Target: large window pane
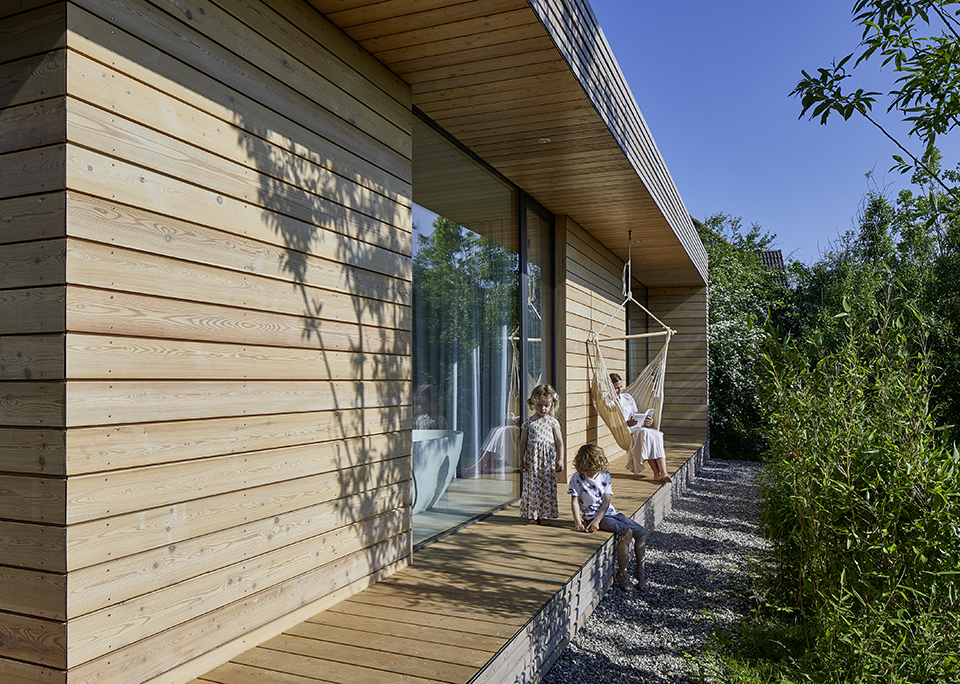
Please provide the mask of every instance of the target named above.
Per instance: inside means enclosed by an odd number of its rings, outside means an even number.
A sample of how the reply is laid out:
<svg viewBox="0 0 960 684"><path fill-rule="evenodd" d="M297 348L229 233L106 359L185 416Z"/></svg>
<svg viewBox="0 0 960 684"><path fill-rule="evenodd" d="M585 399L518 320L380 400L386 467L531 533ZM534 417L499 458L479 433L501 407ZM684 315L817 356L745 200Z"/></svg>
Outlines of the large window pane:
<svg viewBox="0 0 960 684"><path fill-rule="evenodd" d="M517 429L513 419L522 403L518 395L520 366L518 341L520 337L517 197L513 189L418 118L414 127L413 375L414 379L414 543L419 543L517 498L520 491L514 456Z"/></svg>

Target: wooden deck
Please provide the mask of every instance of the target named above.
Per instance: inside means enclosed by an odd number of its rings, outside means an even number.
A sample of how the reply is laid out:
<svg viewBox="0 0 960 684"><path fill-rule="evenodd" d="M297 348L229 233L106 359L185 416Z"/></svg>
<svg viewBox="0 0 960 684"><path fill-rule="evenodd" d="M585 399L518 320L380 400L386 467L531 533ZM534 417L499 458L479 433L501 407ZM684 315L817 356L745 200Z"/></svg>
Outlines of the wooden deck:
<svg viewBox="0 0 960 684"><path fill-rule="evenodd" d="M560 487L560 520L552 527L529 526L519 519L516 504L423 548L414 555L413 564L196 679L193 683L243 684L282 683L287 684L401 682L416 684L535 681L552 663L593 610L612 580L613 541L608 533L578 534L573 530L565 484ZM671 487L660 487L651 482L649 469L639 478L625 471L620 458L611 463L615 505L623 512L638 512L634 517L650 528L656 527L708 457L708 446L674 440L667 443L668 467L675 481Z"/></svg>

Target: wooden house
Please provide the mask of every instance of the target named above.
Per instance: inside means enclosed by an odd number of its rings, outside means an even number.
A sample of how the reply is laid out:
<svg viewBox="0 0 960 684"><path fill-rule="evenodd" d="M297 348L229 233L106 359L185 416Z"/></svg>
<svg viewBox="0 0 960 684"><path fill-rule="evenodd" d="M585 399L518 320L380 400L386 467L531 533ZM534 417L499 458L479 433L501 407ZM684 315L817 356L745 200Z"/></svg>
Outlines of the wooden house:
<svg viewBox="0 0 960 684"><path fill-rule="evenodd" d="M183 681L405 567L414 548L518 498L520 483L511 441L532 383L551 382L558 390L567 445L614 442L590 405L585 342L620 306L622 268L631 252L634 297L678 333L671 344L662 429L698 444L707 444L706 257L677 190L586 0L0 0L0 682L128 684ZM635 373L652 350L621 342L606 349L610 370ZM612 329L647 330L651 320L634 306L614 316Z"/></svg>

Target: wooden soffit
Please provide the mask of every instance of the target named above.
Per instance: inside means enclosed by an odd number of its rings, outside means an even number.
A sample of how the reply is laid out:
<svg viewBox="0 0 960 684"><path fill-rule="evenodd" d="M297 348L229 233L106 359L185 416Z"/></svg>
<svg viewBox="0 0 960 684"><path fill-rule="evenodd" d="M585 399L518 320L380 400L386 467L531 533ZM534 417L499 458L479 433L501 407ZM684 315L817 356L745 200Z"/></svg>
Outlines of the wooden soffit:
<svg viewBox="0 0 960 684"><path fill-rule="evenodd" d="M706 254L636 103L588 4L577 0L309 0L324 16L411 86L414 105L554 214L567 214L624 262L628 255L628 231L633 231L633 275L649 287L702 286L706 280Z"/></svg>

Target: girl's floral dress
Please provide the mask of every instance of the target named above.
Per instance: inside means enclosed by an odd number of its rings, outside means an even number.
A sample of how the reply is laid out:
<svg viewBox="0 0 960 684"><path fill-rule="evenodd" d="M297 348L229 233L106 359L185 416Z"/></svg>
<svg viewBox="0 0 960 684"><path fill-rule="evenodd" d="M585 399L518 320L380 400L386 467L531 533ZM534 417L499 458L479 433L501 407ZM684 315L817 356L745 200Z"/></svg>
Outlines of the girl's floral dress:
<svg viewBox="0 0 960 684"><path fill-rule="evenodd" d="M556 463L557 458L554 431L560 429L559 423L553 416L547 415L540 418L529 417L522 425L522 429L528 430L526 450L522 457L526 468L523 479L519 515L529 519L546 519L559 518L557 494Z"/></svg>

